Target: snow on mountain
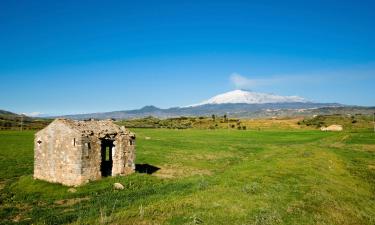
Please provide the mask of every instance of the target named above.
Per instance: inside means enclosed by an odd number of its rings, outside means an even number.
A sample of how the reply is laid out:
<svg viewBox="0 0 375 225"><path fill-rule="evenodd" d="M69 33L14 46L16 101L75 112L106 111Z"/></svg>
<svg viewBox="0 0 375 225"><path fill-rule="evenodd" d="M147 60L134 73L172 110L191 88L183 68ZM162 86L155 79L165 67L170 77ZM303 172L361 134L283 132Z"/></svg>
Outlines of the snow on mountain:
<svg viewBox="0 0 375 225"><path fill-rule="evenodd" d="M275 103L287 103L304 102L308 102L307 100L301 97L297 96L283 96L264 93L261 93L243 90L236 90L217 95L207 100L197 104L190 105L190 107L203 105L208 104L216 104L239 103L254 104Z"/></svg>

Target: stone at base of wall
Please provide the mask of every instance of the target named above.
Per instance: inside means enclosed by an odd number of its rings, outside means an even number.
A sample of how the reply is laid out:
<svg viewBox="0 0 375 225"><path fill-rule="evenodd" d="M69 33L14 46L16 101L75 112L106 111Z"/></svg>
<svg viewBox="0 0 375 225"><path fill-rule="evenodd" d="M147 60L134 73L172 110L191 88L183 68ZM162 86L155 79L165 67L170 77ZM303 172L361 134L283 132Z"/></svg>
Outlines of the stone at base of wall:
<svg viewBox="0 0 375 225"><path fill-rule="evenodd" d="M60 184L64 186L73 187L77 187L84 184L88 183L90 181L86 181L82 182L81 180L75 180L75 182L61 182L53 180L48 179L48 178L36 176L34 174L33 178L34 180L38 180L45 181L52 183Z"/></svg>
<svg viewBox="0 0 375 225"><path fill-rule="evenodd" d="M126 167L125 169L124 167L124 174L121 175L129 175L134 173L135 171L131 168Z"/></svg>

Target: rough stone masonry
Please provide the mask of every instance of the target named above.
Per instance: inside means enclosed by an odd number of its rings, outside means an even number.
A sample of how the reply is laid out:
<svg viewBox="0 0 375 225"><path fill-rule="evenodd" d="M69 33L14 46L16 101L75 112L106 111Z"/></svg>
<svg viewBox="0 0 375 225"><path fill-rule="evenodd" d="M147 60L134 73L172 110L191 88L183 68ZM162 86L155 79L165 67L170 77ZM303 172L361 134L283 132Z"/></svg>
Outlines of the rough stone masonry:
<svg viewBox="0 0 375 225"><path fill-rule="evenodd" d="M107 176L125 175L133 173L135 169L135 135L126 129L115 124L110 120L94 121L96 120L82 121L78 121L66 119L56 119L49 125L35 134L34 151L34 178L44 180L69 186L77 186L88 182L91 180L97 180Z"/></svg>

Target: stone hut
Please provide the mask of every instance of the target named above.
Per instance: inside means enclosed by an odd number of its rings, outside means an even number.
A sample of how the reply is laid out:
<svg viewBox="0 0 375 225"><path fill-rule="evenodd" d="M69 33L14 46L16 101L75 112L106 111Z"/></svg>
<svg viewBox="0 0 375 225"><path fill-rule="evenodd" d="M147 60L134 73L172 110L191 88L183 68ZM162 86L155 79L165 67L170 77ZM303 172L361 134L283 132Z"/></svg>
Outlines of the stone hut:
<svg viewBox="0 0 375 225"><path fill-rule="evenodd" d="M135 135L126 129L115 124L111 120L93 121L78 121L66 119L56 119L45 128L35 134L34 153L34 178L44 180L69 186L76 186L86 183L91 180L97 180L107 176L125 175L133 173L135 169Z"/></svg>

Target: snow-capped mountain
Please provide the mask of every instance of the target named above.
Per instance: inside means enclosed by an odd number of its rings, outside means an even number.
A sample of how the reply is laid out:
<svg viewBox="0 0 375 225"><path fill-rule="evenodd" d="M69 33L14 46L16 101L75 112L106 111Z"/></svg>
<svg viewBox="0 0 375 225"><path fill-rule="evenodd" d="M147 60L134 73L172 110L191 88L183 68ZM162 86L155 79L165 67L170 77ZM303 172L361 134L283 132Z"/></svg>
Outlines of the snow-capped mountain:
<svg viewBox="0 0 375 225"><path fill-rule="evenodd" d="M211 116L212 114L219 115L226 115L237 118L247 117L248 118L257 118L277 116L290 116L313 115L324 113L328 114L337 113L351 113L354 109L349 109L338 103L315 103L298 96L284 96L241 90L235 90L226 93L220 94L198 104L184 107L175 107L163 109L153 106L146 106L140 109L109 112L74 115L66 115L65 118L82 119L92 118L103 119L113 118L116 119L139 118L151 116L161 118L170 118L184 116Z"/></svg>
<svg viewBox="0 0 375 225"><path fill-rule="evenodd" d="M295 102L304 103L309 101L301 97L297 96L283 96L271 94L254 92L250 91L242 90L236 90L217 95L209 99L198 104L190 105L191 106L197 106L209 104L222 104L235 103L254 104L277 103L297 103Z"/></svg>

